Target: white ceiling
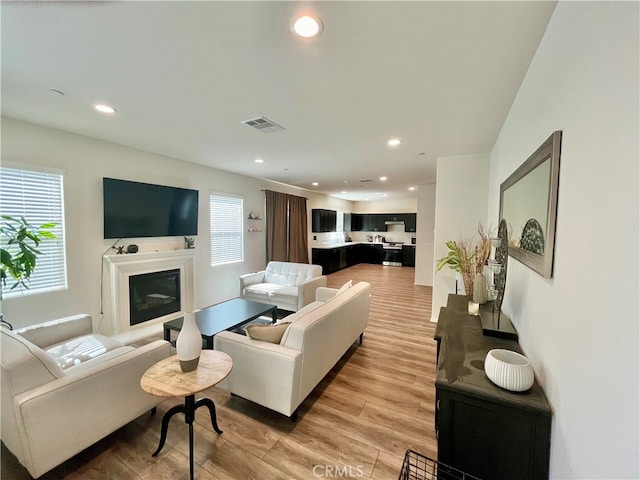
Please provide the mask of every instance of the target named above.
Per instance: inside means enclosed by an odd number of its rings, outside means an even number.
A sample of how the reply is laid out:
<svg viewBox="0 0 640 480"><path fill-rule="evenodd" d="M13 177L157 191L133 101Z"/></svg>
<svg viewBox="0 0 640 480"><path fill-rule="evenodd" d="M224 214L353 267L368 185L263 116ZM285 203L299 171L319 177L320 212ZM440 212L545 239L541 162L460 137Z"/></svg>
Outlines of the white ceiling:
<svg viewBox="0 0 640 480"><path fill-rule="evenodd" d="M213 2L1 2L2 77L2 115L246 175L265 178L350 200L379 200L384 192L390 197L413 196L408 187L435 182L435 159L440 156L490 152L553 11L556 2L436 2L432 1L342 2ZM314 40L301 41L290 32L289 23L294 14L309 8L323 20L324 32ZM264 115L287 129L267 135L240 122ZM117 109L116 115L104 116L91 109L95 102L107 102ZM392 148L385 143L393 136L402 139L402 145ZM383 183L377 179L384 174L389 179Z"/></svg>

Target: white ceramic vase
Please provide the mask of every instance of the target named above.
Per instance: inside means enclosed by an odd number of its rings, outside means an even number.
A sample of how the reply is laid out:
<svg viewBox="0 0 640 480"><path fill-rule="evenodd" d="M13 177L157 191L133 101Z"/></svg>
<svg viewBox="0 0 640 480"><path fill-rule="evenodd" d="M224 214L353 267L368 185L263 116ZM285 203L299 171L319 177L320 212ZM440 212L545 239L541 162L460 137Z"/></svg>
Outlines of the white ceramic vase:
<svg viewBox="0 0 640 480"><path fill-rule="evenodd" d="M176 345L177 355L180 365L182 372L190 372L197 368L202 348L202 339L201 334L197 326L195 318L195 312L186 312L184 316L182 328L177 338Z"/></svg>
<svg viewBox="0 0 640 480"><path fill-rule="evenodd" d="M513 351L504 349L493 349L488 352L484 364L485 372L490 380L498 386L511 391L521 392L530 389L534 382L534 374L532 366L530 362L525 356Z"/></svg>

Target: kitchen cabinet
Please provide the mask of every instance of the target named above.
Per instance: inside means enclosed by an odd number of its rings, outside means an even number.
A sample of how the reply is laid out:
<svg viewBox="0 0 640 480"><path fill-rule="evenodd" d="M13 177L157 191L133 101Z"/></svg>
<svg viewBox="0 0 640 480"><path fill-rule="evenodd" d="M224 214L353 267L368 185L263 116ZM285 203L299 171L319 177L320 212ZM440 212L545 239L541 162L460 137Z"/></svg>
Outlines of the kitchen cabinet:
<svg viewBox="0 0 640 480"><path fill-rule="evenodd" d="M495 348L507 349L522 353L516 340L484 336L479 316L467 315L467 303L470 297L459 295L449 295L447 306L441 308L434 337L437 343L436 404L435 418L438 443L438 461L484 479L500 480L515 479L529 480L548 479L552 412L544 393L537 382L526 392L510 392L494 385L487 377L484 371L484 360L488 351Z"/></svg>
<svg viewBox="0 0 640 480"><path fill-rule="evenodd" d="M332 273L340 269L341 256L339 248L332 248L328 249L312 249L312 263L318 265L322 266L324 275Z"/></svg>
<svg viewBox="0 0 640 480"><path fill-rule="evenodd" d="M355 244L326 248L312 248L312 263L323 267L323 274L329 274L339 270L345 268L361 263L365 263L382 264L383 256L382 244L369 244L353 243Z"/></svg>
<svg viewBox="0 0 640 480"><path fill-rule="evenodd" d="M375 232L386 232L386 227L385 220L386 214L365 214L364 227L364 231Z"/></svg>
<svg viewBox="0 0 640 480"><path fill-rule="evenodd" d="M345 231L383 232L387 231L386 221L403 222L405 232L416 232L416 213L370 213L362 214L352 213L345 214L344 227Z"/></svg>
<svg viewBox="0 0 640 480"><path fill-rule="evenodd" d="M364 243L360 245L360 257L361 263L382 264L383 258L383 249L382 244L368 244Z"/></svg>
<svg viewBox="0 0 640 480"><path fill-rule="evenodd" d="M415 246L403 245L402 248L402 262L403 266L415 267L415 260L416 248Z"/></svg>
<svg viewBox="0 0 640 480"><path fill-rule="evenodd" d="M351 230L347 230L350 231L363 231L364 221L364 216L365 215L361 214L352 213L350 216L351 226Z"/></svg>
<svg viewBox="0 0 640 480"><path fill-rule="evenodd" d="M335 232L336 230L337 216L337 212L333 210L321 209L312 209L312 233Z"/></svg>
<svg viewBox="0 0 640 480"><path fill-rule="evenodd" d="M405 226L405 232L416 232L416 220L417 214L415 213L402 214Z"/></svg>

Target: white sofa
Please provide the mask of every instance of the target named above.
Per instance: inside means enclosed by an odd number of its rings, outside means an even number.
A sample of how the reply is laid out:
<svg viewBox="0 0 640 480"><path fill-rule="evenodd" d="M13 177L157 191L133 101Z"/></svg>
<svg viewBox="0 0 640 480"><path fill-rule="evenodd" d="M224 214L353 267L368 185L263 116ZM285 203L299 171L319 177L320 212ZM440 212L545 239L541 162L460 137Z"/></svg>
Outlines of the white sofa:
<svg viewBox="0 0 640 480"><path fill-rule="evenodd" d="M370 304L370 283L360 282L348 288L342 287L342 291L322 287L317 289L317 300L285 318L283 322L290 322L279 344L270 343L232 332L221 332L214 337L214 348L230 355L235 363L232 372L218 387L290 417L295 420L297 408L349 348L363 333L368 324Z"/></svg>
<svg viewBox="0 0 640 480"><path fill-rule="evenodd" d="M152 365L171 354L169 342L159 340L136 348L92 332L92 321L89 315L78 315L19 330L0 327L1 343L1 437L6 446L34 478L40 476L157 405L163 399L146 394L140 387L140 377Z"/></svg>
<svg viewBox="0 0 640 480"><path fill-rule="evenodd" d="M263 303L274 304L280 309L294 312L315 300L315 288L326 286L326 277L322 275L322 267L318 265L287 262L269 261L265 270L240 276L240 298Z"/></svg>

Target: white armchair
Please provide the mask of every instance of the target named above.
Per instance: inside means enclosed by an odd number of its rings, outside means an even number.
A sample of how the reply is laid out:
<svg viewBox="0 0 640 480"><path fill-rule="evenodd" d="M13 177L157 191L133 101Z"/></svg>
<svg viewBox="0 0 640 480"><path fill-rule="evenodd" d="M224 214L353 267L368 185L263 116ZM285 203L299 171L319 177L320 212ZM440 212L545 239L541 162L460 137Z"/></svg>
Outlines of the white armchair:
<svg viewBox="0 0 640 480"><path fill-rule="evenodd" d="M171 355L169 342L160 340L138 347L128 346L110 338L93 333L91 317L87 315L78 315L15 331L0 326L1 344L1 437L6 446L35 478L40 476L157 405L161 399L145 393L140 386L140 378L151 365Z"/></svg>
<svg viewBox="0 0 640 480"><path fill-rule="evenodd" d="M280 309L294 312L314 301L317 287L326 287L326 277L322 275L322 267L318 265L287 262L270 261L265 270L240 276L240 298L263 303L274 304Z"/></svg>

